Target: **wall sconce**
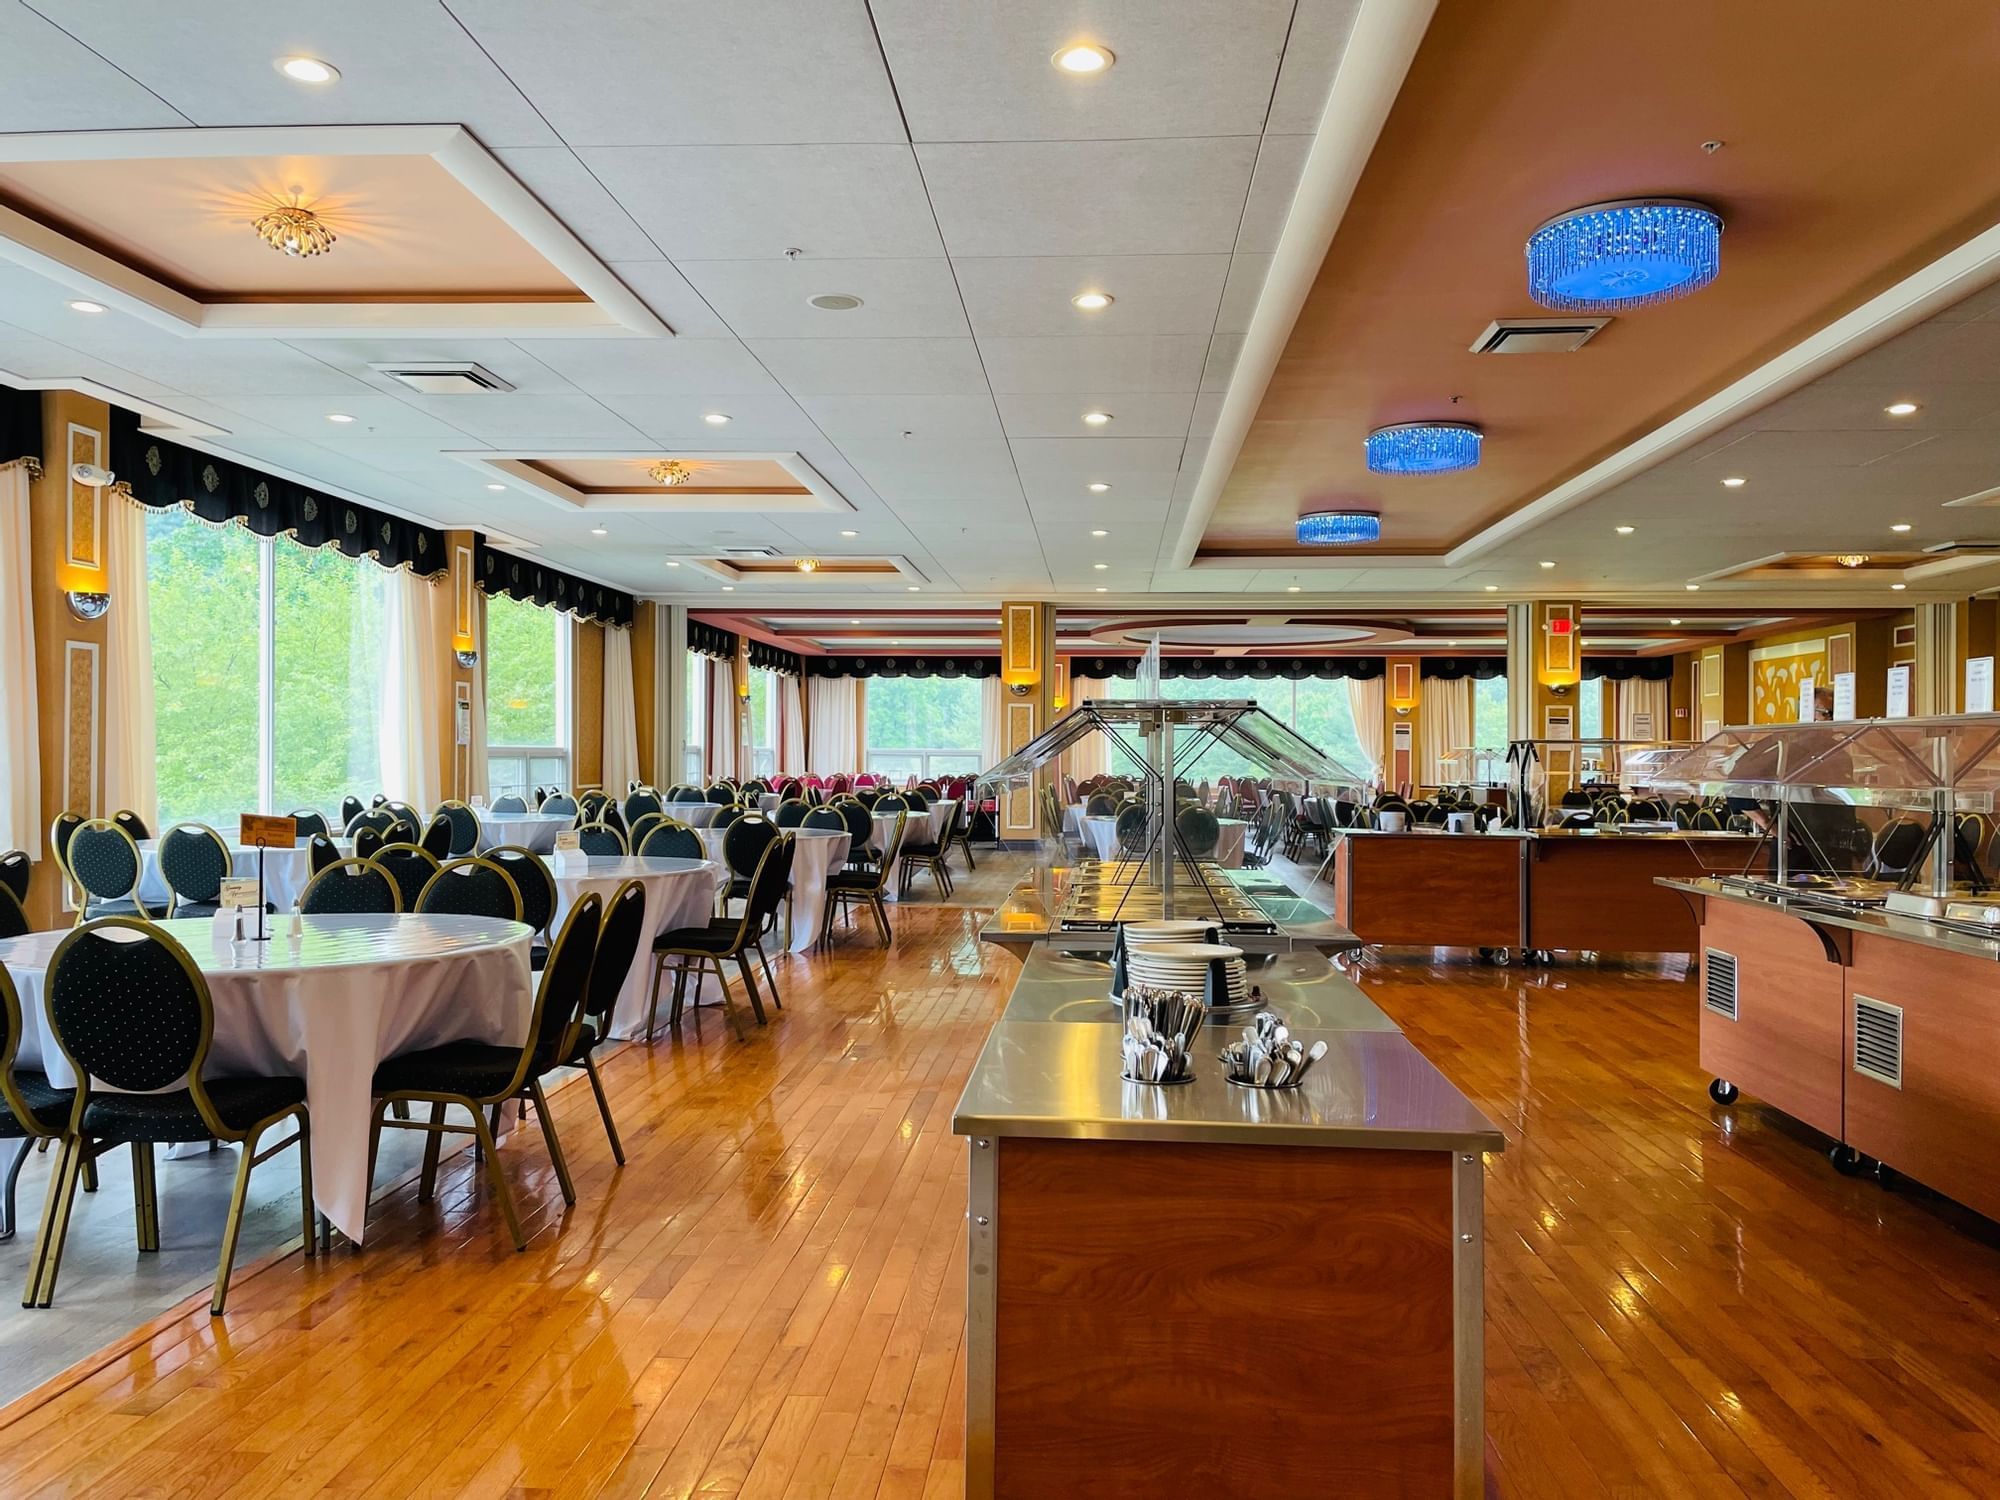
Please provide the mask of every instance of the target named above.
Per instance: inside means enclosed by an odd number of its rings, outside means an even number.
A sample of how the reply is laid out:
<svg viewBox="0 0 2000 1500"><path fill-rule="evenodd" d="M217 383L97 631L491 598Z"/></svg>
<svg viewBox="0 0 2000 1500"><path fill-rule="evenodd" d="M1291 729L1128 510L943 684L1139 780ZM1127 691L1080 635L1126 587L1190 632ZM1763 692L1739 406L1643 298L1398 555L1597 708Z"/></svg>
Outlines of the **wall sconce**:
<svg viewBox="0 0 2000 1500"><path fill-rule="evenodd" d="M470 670L476 667L479 659L476 651L468 648L456 648L454 653L456 662L460 668Z"/></svg>
<svg viewBox="0 0 2000 1500"><path fill-rule="evenodd" d="M1393 711L1399 717L1407 717L1412 711L1412 705L1406 703L1393 705Z"/></svg>
<svg viewBox="0 0 2000 1500"><path fill-rule="evenodd" d="M1034 682L1009 682L1007 686L1010 696L1023 697L1030 695L1034 690Z"/></svg>
<svg viewBox="0 0 2000 1500"><path fill-rule="evenodd" d="M747 701L750 697L751 691L749 683L747 681L736 684L736 694L739 699Z"/></svg>
<svg viewBox="0 0 2000 1500"><path fill-rule="evenodd" d="M1573 681L1567 680L1549 681L1545 685L1550 693L1558 697L1563 697L1568 695L1574 685Z"/></svg>
<svg viewBox="0 0 2000 1500"><path fill-rule="evenodd" d="M87 622L101 620L109 611L111 600L107 592L71 590L64 594L69 610L76 619Z"/></svg>

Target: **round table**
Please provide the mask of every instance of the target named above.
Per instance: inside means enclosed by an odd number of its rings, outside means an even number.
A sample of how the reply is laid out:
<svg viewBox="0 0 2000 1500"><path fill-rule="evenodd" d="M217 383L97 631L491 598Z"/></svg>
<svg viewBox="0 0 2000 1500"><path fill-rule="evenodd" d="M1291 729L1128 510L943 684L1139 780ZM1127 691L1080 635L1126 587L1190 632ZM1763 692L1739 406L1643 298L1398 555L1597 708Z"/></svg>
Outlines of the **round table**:
<svg viewBox="0 0 2000 1500"><path fill-rule="evenodd" d="M787 951L804 953L818 940L825 904L827 879L831 873L845 866L849 856L850 838L844 831L804 828L789 830L796 839L788 908ZM723 830L706 829L700 834L711 858L727 868L722 851Z"/></svg>
<svg viewBox="0 0 2000 1500"><path fill-rule="evenodd" d="M715 909L715 894L726 878L724 868L714 861L654 856L591 856L568 852L552 857L547 863L557 889L556 915L550 931L559 933L571 907L585 892L597 892L606 903L627 880L638 880L644 889L646 908L644 937L619 992L611 1023L611 1035L621 1037L642 1035L653 968L652 939L664 931L707 924Z"/></svg>
<svg viewBox="0 0 2000 1500"><path fill-rule="evenodd" d="M523 924L478 917L401 915L274 918L267 943L220 941L210 918L161 923L206 976L216 1020L205 1076L301 1076L305 1081L310 1112L315 1197L318 1210L355 1243L362 1241L369 1193L368 1160L374 1068L392 1055L463 1039L508 1046L524 1044L533 1012L534 984L529 961L531 931ZM0 957L19 989L23 1019L20 1065L43 1068L56 1088L75 1086L68 1061L47 1034L42 990L48 963L66 932L43 932L0 943Z"/></svg>
<svg viewBox="0 0 2000 1500"><path fill-rule="evenodd" d="M524 848L538 854L547 854L553 851L556 835L574 825L574 815L533 813L495 815L488 809L474 809L480 825L478 848L483 852L502 846Z"/></svg>
<svg viewBox="0 0 2000 1500"><path fill-rule="evenodd" d="M723 810L723 804L703 803L669 803L662 808L668 817L691 828L701 829L710 827Z"/></svg>
<svg viewBox="0 0 2000 1500"><path fill-rule="evenodd" d="M1218 841L1213 857L1218 865L1228 868L1240 868L1244 860L1246 835L1249 825L1245 820L1222 818L1218 820ZM1086 816L1081 821L1085 840L1101 861L1113 861L1122 858L1118 842L1115 816Z"/></svg>
<svg viewBox="0 0 2000 1500"><path fill-rule="evenodd" d="M299 840L293 849L265 849L265 897L279 912L291 912L310 879L309 840ZM156 914L164 914L173 893L158 868L158 839L138 841L141 863L139 898ZM258 850L227 841L231 855L231 878L255 878L258 872ZM352 857L352 840L337 837L334 841L343 858Z"/></svg>

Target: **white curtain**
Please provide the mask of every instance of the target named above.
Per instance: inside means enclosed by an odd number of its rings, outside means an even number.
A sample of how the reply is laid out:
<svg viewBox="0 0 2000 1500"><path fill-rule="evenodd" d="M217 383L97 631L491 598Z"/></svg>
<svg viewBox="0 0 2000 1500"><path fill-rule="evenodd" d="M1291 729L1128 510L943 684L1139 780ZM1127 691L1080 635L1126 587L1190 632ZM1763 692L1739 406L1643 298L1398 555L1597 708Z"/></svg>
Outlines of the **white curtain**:
<svg viewBox="0 0 2000 1500"><path fill-rule="evenodd" d="M810 739L806 767L810 772L824 776L854 771L860 766L860 680L852 678L814 677L810 679Z"/></svg>
<svg viewBox="0 0 2000 1500"><path fill-rule="evenodd" d="M806 753L806 730L801 677L782 674L777 681L780 721L777 767L784 774L799 776L806 774L810 768Z"/></svg>
<svg viewBox="0 0 2000 1500"><path fill-rule="evenodd" d="M1385 760L1385 680L1378 677L1371 679L1347 678L1346 683L1349 704L1354 723L1357 741L1366 764L1356 768L1379 785L1383 779Z"/></svg>
<svg viewBox="0 0 2000 1500"><path fill-rule="evenodd" d="M981 769L985 770L998 764L1007 754L1005 739L1005 711L1006 687L998 675L981 679Z"/></svg>
<svg viewBox="0 0 2000 1500"><path fill-rule="evenodd" d="M151 828L158 823L156 731L146 535L146 510L121 494L110 493L105 496L105 553L111 605L105 666L104 723L105 811L132 810Z"/></svg>
<svg viewBox="0 0 2000 1500"><path fill-rule="evenodd" d="M6 706L0 714L0 851L23 848L35 859L42 855L39 761L39 718L32 603L28 465L24 460L0 470L0 703Z"/></svg>
<svg viewBox="0 0 2000 1500"><path fill-rule="evenodd" d="M439 616L447 590L407 570L397 569L387 575L384 698L378 728L380 786L389 797L410 802L421 811L433 810L443 798L439 707L446 695L444 664L440 658Z"/></svg>
<svg viewBox="0 0 2000 1500"><path fill-rule="evenodd" d="M719 778L734 778L738 775L737 760L738 722L732 670L728 662L711 660L708 673L709 695L706 750L708 778L713 781Z"/></svg>
<svg viewBox="0 0 2000 1500"><path fill-rule="evenodd" d="M1109 743L1103 734L1087 734L1065 753L1065 772L1078 781L1109 773ZM1075 707L1091 699L1108 696L1108 682L1072 677L1070 692L1071 707Z"/></svg>
<svg viewBox="0 0 2000 1500"><path fill-rule="evenodd" d="M487 620L485 595L475 589L472 601L473 632L478 660L471 672L470 735L467 750L467 774L463 794L466 800L479 799L482 803L490 797L487 751L488 741L486 705L487 668L485 639Z"/></svg>
<svg viewBox="0 0 2000 1500"><path fill-rule="evenodd" d="M607 627L605 637L603 676L602 777L605 790L622 797L629 782L640 777L635 690L630 628Z"/></svg>
<svg viewBox="0 0 2000 1500"><path fill-rule="evenodd" d="M1669 681L1642 680L1634 678L1617 684L1617 737L1625 739L1667 739L1671 737L1669 718ZM1649 718L1649 724L1638 723L1643 715Z"/></svg>
<svg viewBox="0 0 2000 1500"><path fill-rule="evenodd" d="M1471 747L1473 734L1474 680L1468 676L1456 679L1431 679L1424 683L1418 726L1420 761L1419 780L1430 787L1471 780L1469 757L1453 757L1451 752Z"/></svg>

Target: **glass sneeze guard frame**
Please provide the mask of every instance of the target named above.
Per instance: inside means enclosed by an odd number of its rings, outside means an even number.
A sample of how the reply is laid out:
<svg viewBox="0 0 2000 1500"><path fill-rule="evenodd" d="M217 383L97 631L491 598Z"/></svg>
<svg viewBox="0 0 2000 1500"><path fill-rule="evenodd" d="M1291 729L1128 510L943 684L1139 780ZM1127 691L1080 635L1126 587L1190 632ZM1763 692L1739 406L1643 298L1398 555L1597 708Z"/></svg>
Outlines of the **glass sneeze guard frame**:
<svg viewBox="0 0 2000 1500"><path fill-rule="evenodd" d="M1508 808L1507 826L1521 831L1556 826L1561 822L1560 798L1564 793L1593 786L1609 786L1622 791L1638 788L1652 790L1652 773L1662 752L1669 755L1690 748L1684 741L1592 737L1512 739L1506 749ZM1552 799L1550 787L1560 781L1561 787Z"/></svg>

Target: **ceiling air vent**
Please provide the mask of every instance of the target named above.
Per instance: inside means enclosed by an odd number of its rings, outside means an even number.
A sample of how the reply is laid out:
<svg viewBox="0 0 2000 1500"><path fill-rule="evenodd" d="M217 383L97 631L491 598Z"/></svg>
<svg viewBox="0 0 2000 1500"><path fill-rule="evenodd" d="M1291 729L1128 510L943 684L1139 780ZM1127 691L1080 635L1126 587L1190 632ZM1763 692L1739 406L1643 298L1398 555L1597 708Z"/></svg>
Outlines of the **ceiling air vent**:
<svg viewBox="0 0 2000 1500"><path fill-rule="evenodd" d="M1703 1003L1707 1010L1731 1021L1738 1019L1738 965L1734 955L1710 948L1704 951L1703 978Z"/></svg>
<svg viewBox="0 0 2000 1500"><path fill-rule="evenodd" d="M1469 348L1475 354L1525 354L1571 352L1578 349L1611 320L1607 318L1570 317L1566 318L1525 318L1497 320L1489 325Z"/></svg>
<svg viewBox="0 0 2000 1500"><path fill-rule="evenodd" d="M778 558L783 555L777 548L766 545L724 547L717 549L718 555L727 558Z"/></svg>
<svg viewBox="0 0 2000 1500"><path fill-rule="evenodd" d="M1898 1089L1902 1086L1903 1037L1903 1008L1855 994L1853 998L1853 1067L1855 1072Z"/></svg>
<svg viewBox="0 0 2000 1500"><path fill-rule="evenodd" d="M370 368L423 394L468 394L509 392L515 389L511 384L475 363L460 361L372 363Z"/></svg>

